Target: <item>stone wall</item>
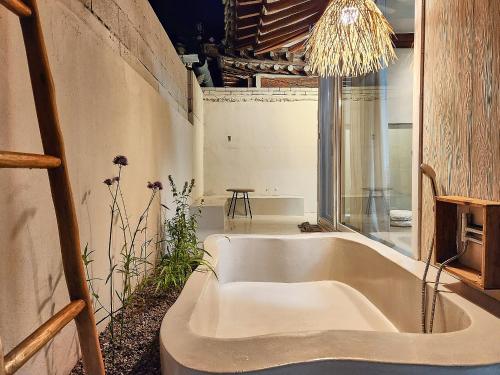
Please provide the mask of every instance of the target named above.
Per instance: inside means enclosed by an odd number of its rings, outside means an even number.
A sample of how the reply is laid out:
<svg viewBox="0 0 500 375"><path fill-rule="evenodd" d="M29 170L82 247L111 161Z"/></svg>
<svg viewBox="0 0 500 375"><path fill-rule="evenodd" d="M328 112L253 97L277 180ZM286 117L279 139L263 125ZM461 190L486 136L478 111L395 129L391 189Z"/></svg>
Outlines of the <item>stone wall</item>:
<svg viewBox="0 0 500 375"><path fill-rule="evenodd" d="M155 88L165 98L170 97L177 102L181 111L187 112L188 79L184 65L178 57L172 44L153 10L146 1L120 0L77 0L84 5L87 11L91 13L97 22L106 28L109 32L105 36L111 48L139 74Z"/></svg>

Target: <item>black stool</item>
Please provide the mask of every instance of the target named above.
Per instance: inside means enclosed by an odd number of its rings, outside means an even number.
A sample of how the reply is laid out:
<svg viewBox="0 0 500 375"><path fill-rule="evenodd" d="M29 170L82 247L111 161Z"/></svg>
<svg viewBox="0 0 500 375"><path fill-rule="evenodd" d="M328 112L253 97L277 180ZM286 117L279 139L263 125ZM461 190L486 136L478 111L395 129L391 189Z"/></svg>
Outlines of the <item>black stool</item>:
<svg viewBox="0 0 500 375"><path fill-rule="evenodd" d="M250 205L249 197L248 193L250 192L254 192L254 189L231 188L225 191L232 192L232 196L230 205L227 216L229 217L231 213L231 209L232 211L232 218L234 218L235 211L237 199L242 199L244 200L245 210L245 216L247 216L247 204L248 206L248 211L250 215L251 219L252 217L252 213ZM243 194L242 198L237 197L239 193Z"/></svg>

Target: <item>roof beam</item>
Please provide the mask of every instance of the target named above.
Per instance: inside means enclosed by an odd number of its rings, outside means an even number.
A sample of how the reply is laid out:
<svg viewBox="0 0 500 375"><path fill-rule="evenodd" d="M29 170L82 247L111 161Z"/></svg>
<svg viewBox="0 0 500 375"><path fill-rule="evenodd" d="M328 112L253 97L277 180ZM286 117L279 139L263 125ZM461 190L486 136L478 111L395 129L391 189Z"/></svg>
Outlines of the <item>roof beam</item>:
<svg viewBox="0 0 500 375"><path fill-rule="evenodd" d="M236 24L236 29L238 30L247 28L251 27L255 27L258 26L260 19L260 17L258 16L253 16L255 17L250 17L239 20Z"/></svg>
<svg viewBox="0 0 500 375"><path fill-rule="evenodd" d="M255 28L251 28L249 29L237 30L236 33L235 39L238 40L247 39L245 38L254 37L257 35L257 29Z"/></svg>
<svg viewBox="0 0 500 375"><path fill-rule="evenodd" d="M233 47L238 50L248 48L253 47L255 43L255 37L253 36L252 36L239 40L235 40L234 46Z"/></svg>
<svg viewBox="0 0 500 375"><path fill-rule="evenodd" d="M290 43L297 40L301 40L309 35L309 31L308 29L305 31L298 31L279 38L277 38L261 44L259 44L255 50L255 55L259 55L273 50L281 48L285 44Z"/></svg>
<svg viewBox="0 0 500 375"><path fill-rule="evenodd" d="M236 0L236 5L239 6L248 6L258 4L263 4L264 0Z"/></svg>
<svg viewBox="0 0 500 375"><path fill-rule="evenodd" d="M313 3L309 2L308 3L304 3L296 5L285 10L280 11L270 14L265 14L262 18L262 24L266 24L278 21L278 20L289 17L295 14L305 11L313 11L321 6L317 3Z"/></svg>
<svg viewBox="0 0 500 375"><path fill-rule="evenodd" d="M253 45L253 43L255 40L255 34L251 34L249 35L245 35L239 38L235 38L237 42L244 43L248 42L249 40Z"/></svg>
<svg viewBox="0 0 500 375"><path fill-rule="evenodd" d="M243 6L237 5L236 8L236 17L238 20L247 18L252 17L258 16L261 14L262 6L261 4L252 4L247 6Z"/></svg>
<svg viewBox="0 0 500 375"><path fill-rule="evenodd" d="M309 30L309 23L304 23L302 24L292 25L286 28L281 29L274 32L263 35L258 35L257 45L276 39L282 37L286 36L293 33L307 31Z"/></svg>
<svg viewBox="0 0 500 375"><path fill-rule="evenodd" d="M295 38L291 41L284 44L283 47L284 48L288 49L297 43L298 43L302 41L306 41L309 37L310 36L308 32L307 34L305 34L300 38Z"/></svg>
<svg viewBox="0 0 500 375"><path fill-rule="evenodd" d="M316 13L307 18L302 20L298 22L293 23L280 28L278 28L271 32L265 33L260 32L257 38L257 43L267 41L276 37L282 35L292 32L299 29L306 28L310 29L313 24L320 18L320 14Z"/></svg>
<svg viewBox="0 0 500 375"><path fill-rule="evenodd" d="M250 59L235 57L227 57L223 56L225 57L220 57L220 66L231 66L237 62L243 62L249 64L256 65L265 64L269 64L271 65L276 63L276 60L270 59ZM292 64L298 66L304 66L307 64L303 61L297 61Z"/></svg>
<svg viewBox="0 0 500 375"><path fill-rule="evenodd" d="M311 24L318 19L320 15L319 8L314 9L316 10L311 10L298 13L289 17L285 18L267 25L261 25L259 28L259 32L261 35L265 34L296 24L301 24L306 23Z"/></svg>
<svg viewBox="0 0 500 375"><path fill-rule="evenodd" d="M293 54L294 53L300 51L305 48L306 40L302 40L304 41L299 41L299 42L293 45L288 48L288 51Z"/></svg>
<svg viewBox="0 0 500 375"><path fill-rule="evenodd" d="M271 14L275 12L281 11L286 9L300 4L309 2L310 3L315 2L311 0L280 0L282 1L278 1L271 3L267 3L267 2L264 4L265 14Z"/></svg>

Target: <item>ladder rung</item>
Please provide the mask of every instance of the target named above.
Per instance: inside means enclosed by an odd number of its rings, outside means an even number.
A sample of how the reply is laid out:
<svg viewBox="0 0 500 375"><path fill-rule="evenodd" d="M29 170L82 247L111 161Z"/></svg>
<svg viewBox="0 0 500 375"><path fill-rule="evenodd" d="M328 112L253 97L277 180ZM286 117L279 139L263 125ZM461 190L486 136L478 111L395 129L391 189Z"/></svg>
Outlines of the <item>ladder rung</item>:
<svg viewBox="0 0 500 375"><path fill-rule="evenodd" d="M5 374L10 375L14 373L46 344L63 328L77 316L85 307L85 302L82 300L74 300L51 318L36 330L16 347L7 354L4 359L5 367Z"/></svg>
<svg viewBox="0 0 500 375"><path fill-rule="evenodd" d="M28 17L32 15L32 11L23 1L19 0L0 0L0 4L4 5L7 8L18 16L21 17Z"/></svg>
<svg viewBox="0 0 500 375"><path fill-rule="evenodd" d="M14 152L0 151L0 168L26 168L47 169L56 168L61 165L61 160L55 156Z"/></svg>

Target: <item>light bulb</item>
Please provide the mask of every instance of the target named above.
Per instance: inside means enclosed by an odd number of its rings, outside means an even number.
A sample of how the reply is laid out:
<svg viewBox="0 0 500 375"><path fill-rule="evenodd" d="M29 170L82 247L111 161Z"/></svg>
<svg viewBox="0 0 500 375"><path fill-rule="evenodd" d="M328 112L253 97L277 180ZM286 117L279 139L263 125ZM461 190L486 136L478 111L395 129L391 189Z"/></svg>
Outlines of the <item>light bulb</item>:
<svg viewBox="0 0 500 375"><path fill-rule="evenodd" d="M349 25L355 23L357 20L359 15L359 11L357 7L352 6L350 7L346 7L341 10L340 18L341 22L345 25Z"/></svg>

